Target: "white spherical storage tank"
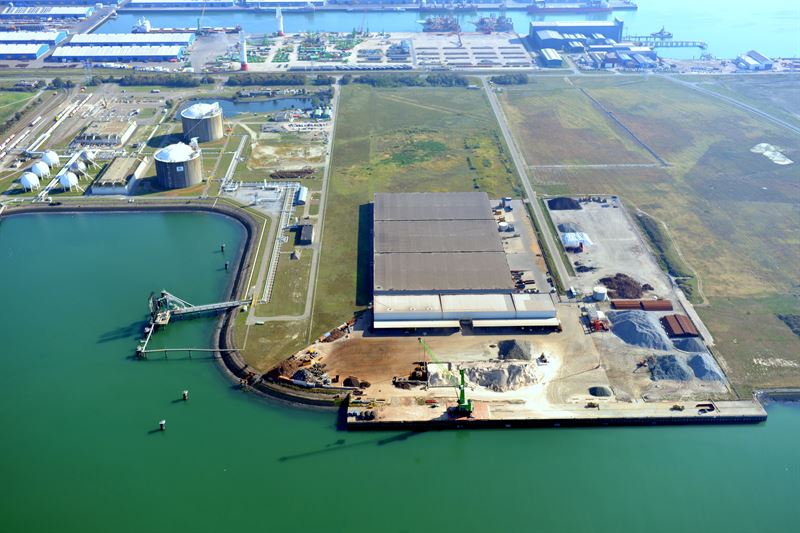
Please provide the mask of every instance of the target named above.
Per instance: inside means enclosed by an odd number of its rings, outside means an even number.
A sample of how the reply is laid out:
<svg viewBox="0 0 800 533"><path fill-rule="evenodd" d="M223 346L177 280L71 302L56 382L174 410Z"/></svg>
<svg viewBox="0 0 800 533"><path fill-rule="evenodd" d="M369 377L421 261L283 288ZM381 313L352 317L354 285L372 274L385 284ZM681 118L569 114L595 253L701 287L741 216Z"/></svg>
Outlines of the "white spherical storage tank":
<svg viewBox="0 0 800 533"><path fill-rule="evenodd" d="M51 168L60 164L60 159L57 153L53 151L46 151L42 156L42 161L47 164Z"/></svg>
<svg viewBox="0 0 800 533"><path fill-rule="evenodd" d="M87 168L85 164L81 161L74 161L69 167L69 169L77 174L81 174L85 173Z"/></svg>
<svg viewBox="0 0 800 533"><path fill-rule="evenodd" d="M85 151L81 152L81 156L80 156L82 160L90 163L94 162L95 158L95 153L89 150L83 150Z"/></svg>
<svg viewBox="0 0 800 533"><path fill-rule="evenodd" d="M33 164L30 170L34 174L41 179L50 175L50 168L45 162L40 161Z"/></svg>
<svg viewBox="0 0 800 533"><path fill-rule="evenodd" d="M59 182L61 186L64 190L70 190L78 185L78 178L74 173L70 172L66 172L59 175Z"/></svg>
<svg viewBox="0 0 800 533"><path fill-rule="evenodd" d="M20 183L24 189L29 190L38 189L40 186L40 181L38 176L32 172L24 172L20 178Z"/></svg>

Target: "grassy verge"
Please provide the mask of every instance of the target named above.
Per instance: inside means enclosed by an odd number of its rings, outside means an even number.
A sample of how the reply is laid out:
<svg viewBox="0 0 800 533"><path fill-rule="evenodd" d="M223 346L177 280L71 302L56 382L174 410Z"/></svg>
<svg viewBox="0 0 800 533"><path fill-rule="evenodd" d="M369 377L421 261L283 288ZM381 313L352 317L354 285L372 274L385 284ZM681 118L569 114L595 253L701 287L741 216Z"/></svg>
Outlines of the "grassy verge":
<svg viewBox="0 0 800 533"><path fill-rule="evenodd" d="M312 250L296 249L301 255L299 260L290 259L291 247L287 247L286 251L282 252L279 259L272 297L269 303L257 306L256 312L258 316L269 316L286 315L295 316L304 313L312 256Z"/></svg>
<svg viewBox="0 0 800 533"><path fill-rule="evenodd" d="M674 243L667 233L662 224L646 214L638 212L635 218L654 251L659 264L677 283L691 302L696 303L702 302L702 298L697 289L697 280L692 271L677 251Z"/></svg>
<svg viewBox="0 0 800 533"><path fill-rule="evenodd" d="M573 265L567 254L560 237L560 234L554 224L544 200L542 197L538 197L538 201L544 214L548 228L555 240L559 255L569 274L572 276L576 275Z"/></svg>
<svg viewBox="0 0 800 533"><path fill-rule="evenodd" d="M544 238L543 229L540 225L535 215L531 206L528 202L524 202L529 216L532 221L536 235L540 245L541 252L551 276L553 283L560 294L564 294L566 290L564 283L559 274L554 262L554 259L548 246Z"/></svg>

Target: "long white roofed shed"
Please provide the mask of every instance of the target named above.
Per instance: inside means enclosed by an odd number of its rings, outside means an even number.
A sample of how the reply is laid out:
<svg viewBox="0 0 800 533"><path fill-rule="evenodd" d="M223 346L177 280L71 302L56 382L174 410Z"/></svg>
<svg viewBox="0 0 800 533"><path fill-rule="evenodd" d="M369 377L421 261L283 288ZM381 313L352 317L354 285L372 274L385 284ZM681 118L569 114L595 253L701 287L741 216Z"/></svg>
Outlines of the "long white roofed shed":
<svg viewBox="0 0 800 533"><path fill-rule="evenodd" d="M165 46L72 46L68 45L57 48L49 58L54 61L82 61L87 60L110 61L166 61L177 60L183 57L184 47L175 45Z"/></svg>
<svg viewBox="0 0 800 533"><path fill-rule="evenodd" d="M193 33L111 33L107 34L78 34L73 36L69 43L71 46L131 46L154 45L168 45L189 46L194 42L195 36Z"/></svg>

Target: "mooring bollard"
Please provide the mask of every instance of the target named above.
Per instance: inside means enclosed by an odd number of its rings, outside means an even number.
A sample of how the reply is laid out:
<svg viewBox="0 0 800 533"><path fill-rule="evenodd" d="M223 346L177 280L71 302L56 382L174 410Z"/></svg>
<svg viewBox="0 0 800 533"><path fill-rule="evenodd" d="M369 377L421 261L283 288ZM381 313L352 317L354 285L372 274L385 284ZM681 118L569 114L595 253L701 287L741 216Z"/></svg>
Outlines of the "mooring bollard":
<svg viewBox="0 0 800 533"><path fill-rule="evenodd" d="M182 393L182 399L185 401L189 399L189 392L188 390L184 390Z"/></svg>
<svg viewBox="0 0 800 533"><path fill-rule="evenodd" d="M159 427L160 431L165 431L166 426L166 422L165 420L161 420L159 423Z"/></svg>

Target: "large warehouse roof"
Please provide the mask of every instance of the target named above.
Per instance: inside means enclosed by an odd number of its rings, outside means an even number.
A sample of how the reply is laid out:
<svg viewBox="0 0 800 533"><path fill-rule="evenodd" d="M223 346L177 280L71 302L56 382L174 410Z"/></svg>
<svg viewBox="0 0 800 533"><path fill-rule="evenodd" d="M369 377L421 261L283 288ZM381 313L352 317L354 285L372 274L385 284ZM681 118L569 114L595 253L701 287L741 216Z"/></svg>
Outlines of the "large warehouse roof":
<svg viewBox="0 0 800 533"><path fill-rule="evenodd" d="M491 205L487 193L461 192L454 193L375 193L375 220L492 220Z"/></svg>
<svg viewBox="0 0 800 533"><path fill-rule="evenodd" d="M133 45L190 45L194 40L194 34L190 33L153 33L149 34L139 33L130 33L126 34L116 33L111 34L80 34L74 35L70 42L70 45L112 45L116 46Z"/></svg>
<svg viewBox="0 0 800 533"><path fill-rule="evenodd" d="M6 7L0 10L0 17L13 18L48 18L52 17L59 18L86 18L94 12L94 8L89 6L48 6L44 7Z"/></svg>
<svg viewBox="0 0 800 533"><path fill-rule="evenodd" d="M58 47L51 56L52 59L70 58L87 59L128 58L132 60L154 58L177 58L182 56L184 48L181 46L68 46Z"/></svg>
<svg viewBox="0 0 800 533"><path fill-rule="evenodd" d="M464 252L462 253L398 253L376 254L374 268L374 286L376 291L506 291L510 292L514 288L504 252Z"/></svg>
<svg viewBox="0 0 800 533"><path fill-rule="evenodd" d="M503 247L497 235L499 230L493 220L452 220L426 221L375 221L375 251L379 253L459 252L503 252Z"/></svg>
<svg viewBox="0 0 800 533"><path fill-rule="evenodd" d="M21 56L33 56L37 58L46 53L50 48L45 44L38 43L36 44L0 44L0 56L4 57Z"/></svg>
<svg viewBox="0 0 800 533"><path fill-rule="evenodd" d="M13 31L5 32L0 32L0 42L5 43L19 43L23 44L40 43L46 43L55 44L66 38L66 33L62 31Z"/></svg>

